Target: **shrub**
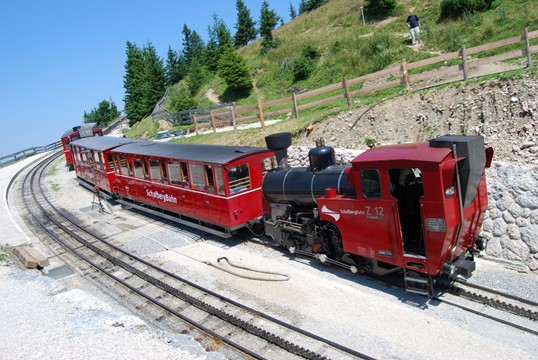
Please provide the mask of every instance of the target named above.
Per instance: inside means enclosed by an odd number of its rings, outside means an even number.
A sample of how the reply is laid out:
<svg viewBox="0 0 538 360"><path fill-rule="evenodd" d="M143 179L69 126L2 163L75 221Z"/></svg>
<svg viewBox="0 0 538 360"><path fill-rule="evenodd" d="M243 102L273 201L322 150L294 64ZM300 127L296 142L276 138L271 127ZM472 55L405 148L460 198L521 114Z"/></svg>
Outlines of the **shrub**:
<svg viewBox="0 0 538 360"><path fill-rule="evenodd" d="M315 68L317 60L320 56L319 51L316 47L310 44L308 44L303 47L301 55L294 63L293 68L293 74L295 80L303 80L308 78Z"/></svg>
<svg viewBox="0 0 538 360"><path fill-rule="evenodd" d="M169 101L169 105L170 111L175 112L180 112L180 111L192 109L197 107L197 105L193 98L190 95L189 91L183 87L178 89L174 87L170 94Z"/></svg>
<svg viewBox="0 0 538 360"><path fill-rule="evenodd" d="M440 4L440 16L442 20L447 19L456 19L468 14L485 11L491 8L493 4L494 0L442 0Z"/></svg>
<svg viewBox="0 0 538 360"><path fill-rule="evenodd" d="M366 12L371 16L380 17L391 15L393 11L397 8L398 3L397 0L370 0L365 7Z"/></svg>
<svg viewBox="0 0 538 360"><path fill-rule="evenodd" d="M218 73L225 81L230 90L242 92L243 91L250 91L252 88L253 79L244 60L234 49L230 48L220 57L218 68Z"/></svg>

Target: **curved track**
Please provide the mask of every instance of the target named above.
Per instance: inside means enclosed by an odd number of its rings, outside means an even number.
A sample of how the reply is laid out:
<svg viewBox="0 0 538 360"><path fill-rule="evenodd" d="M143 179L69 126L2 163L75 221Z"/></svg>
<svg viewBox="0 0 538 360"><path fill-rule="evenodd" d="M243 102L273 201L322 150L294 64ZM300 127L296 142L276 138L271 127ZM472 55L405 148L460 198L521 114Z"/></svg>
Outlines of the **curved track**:
<svg viewBox="0 0 538 360"><path fill-rule="evenodd" d="M176 317L200 330L214 341L225 344L252 358L268 358L275 357L316 359L345 358L356 358L371 359L368 356L301 329L269 315L246 306L193 283L120 248L93 231L87 229L51 203L40 185L40 178L44 170L55 158L49 158L42 162L28 173L23 180L23 197L25 206L33 221L33 226L37 226L64 248L100 272L129 290L131 294L141 297L144 303L141 307L151 304L159 308L166 316Z"/></svg>

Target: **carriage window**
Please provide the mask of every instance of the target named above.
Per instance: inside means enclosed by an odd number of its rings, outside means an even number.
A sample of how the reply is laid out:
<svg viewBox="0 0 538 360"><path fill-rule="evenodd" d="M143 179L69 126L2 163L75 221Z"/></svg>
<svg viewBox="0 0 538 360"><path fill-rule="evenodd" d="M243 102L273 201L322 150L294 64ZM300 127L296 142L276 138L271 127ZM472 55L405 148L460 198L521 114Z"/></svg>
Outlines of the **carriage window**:
<svg viewBox="0 0 538 360"><path fill-rule="evenodd" d="M364 198L381 198L381 189L379 173L377 169L366 169L361 171L361 184Z"/></svg>
<svg viewBox="0 0 538 360"><path fill-rule="evenodd" d="M163 180L162 179L161 171L160 166L160 161L151 159L150 161L149 159L149 165L151 173L151 176L152 180L159 181Z"/></svg>
<svg viewBox="0 0 538 360"><path fill-rule="evenodd" d="M140 159L134 159L134 173L137 178L141 178L143 179L145 175L145 170L143 165L143 161Z"/></svg>
<svg viewBox="0 0 538 360"><path fill-rule="evenodd" d="M109 153L107 154L106 155L106 160L108 164L108 169L110 170L114 170L115 168L115 164L112 159L112 155Z"/></svg>
<svg viewBox="0 0 538 360"><path fill-rule="evenodd" d="M170 182L175 185L178 184L182 184L182 179L180 167L179 163L175 162L169 162L168 165L168 170L170 178Z"/></svg>
<svg viewBox="0 0 538 360"><path fill-rule="evenodd" d="M103 167L101 159L101 154L96 149L94 152L94 158L96 167L97 167L102 169Z"/></svg>
<svg viewBox="0 0 538 360"><path fill-rule="evenodd" d="M189 174L187 164L186 162L180 162L182 179L183 179L183 186L188 187L189 185Z"/></svg>
<svg viewBox="0 0 538 360"><path fill-rule="evenodd" d="M223 173L222 168L219 166L215 168L215 174L217 186L217 193L223 195L225 194L224 190L224 186Z"/></svg>
<svg viewBox="0 0 538 360"><path fill-rule="evenodd" d="M194 189L205 190L205 179L204 166L202 165L194 164L190 164L190 171L191 175L192 187Z"/></svg>
<svg viewBox="0 0 538 360"><path fill-rule="evenodd" d="M161 161L159 161L160 167L161 167L162 179L165 184L168 184L168 175L165 161L163 160Z"/></svg>
<svg viewBox="0 0 538 360"><path fill-rule="evenodd" d="M205 172L208 186L207 191L213 193L215 188L214 185L214 181L212 168L214 168L210 165L205 165Z"/></svg>
<svg viewBox="0 0 538 360"><path fill-rule="evenodd" d="M230 189L230 193L234 193L242 191L251 188L251 182L249 174L249 169L248 164L241 164L228 169L228 176Z"/></svg>

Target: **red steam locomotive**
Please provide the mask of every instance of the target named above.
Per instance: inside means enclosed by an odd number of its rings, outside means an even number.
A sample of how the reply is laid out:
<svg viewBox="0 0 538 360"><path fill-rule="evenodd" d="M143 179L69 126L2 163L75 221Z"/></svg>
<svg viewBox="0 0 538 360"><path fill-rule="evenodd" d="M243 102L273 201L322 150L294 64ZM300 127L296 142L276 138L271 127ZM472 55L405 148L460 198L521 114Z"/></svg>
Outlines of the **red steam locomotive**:
<svg viewBox="0 0 538 360"><path fill-rule="evenodd" d="M280 133L266 137L267 149L261 148L150 142L126 139L88 138L73 142L77 175L81 183L92 188L96 185L121 203L225 237L243 228L261 228L281 246L293 253L315 257L324 262L341 266L355 272L365 272L383 275L403 270L407 291L431 295L434 277L460 275L469 277L474 269L473 255L484 248L484 241L478 236L487 204L485 168L490 166L493 154L492 148L485 149L482 136L442 136L425 143L384 146L367 150L347 165L336 165L334 149L319 141L309 153L310 167L288 167L287 162L287 149L291 144L291 133Z"/></svg>
<svg viewBox="0 0 538 360"><path fill-rule="evenodd" d="M68 130L62 135L61 140L64 153L66 160L66 166L69 166L70 170L73 170L74 166L71 151L70 143L79 139L86 137L99 136L103 136L103 132L101 128L94 123L86 123L88 124L78 125Z"/></svg>

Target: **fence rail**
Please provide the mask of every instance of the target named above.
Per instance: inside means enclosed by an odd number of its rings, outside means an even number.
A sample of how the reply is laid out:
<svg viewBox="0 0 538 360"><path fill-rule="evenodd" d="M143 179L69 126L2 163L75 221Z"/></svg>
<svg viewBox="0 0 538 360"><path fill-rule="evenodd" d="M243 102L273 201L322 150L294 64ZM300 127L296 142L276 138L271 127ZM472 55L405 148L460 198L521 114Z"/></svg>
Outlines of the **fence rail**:
<svg viewBox="0 0 538 360"><path fill-rule="evenodd" d="M238 107L233 103L209 108L188 110L180 113L174 114L166 110L155 114L170 121L174 125L193 125L196 133L205 128L212 128L215 133L217 127L231 125L236 129L238 124L258 119L262 128L266 118L289 113L294 114L295 118L299 118L300 111L345 100L348 106L352 105L353 96L401 86L407 91L425 81L435 81L428 86L441 84L448 81L442 79L448 76L464 81L469 80L473 70L479 66L521 57L526 57L526 67L532 66L532 54L538 53L538 45L531 46L529 41L538 37L538 30L531 32L526 28L522 35L508 38L470 48L461 45L460 50L430 58L410 63L403 59L400 65L396 66L348 80L344 77L342 81L302 93L283 98L270 100L265 102L258 99L257 104ZM522 47L517 50L513 50L493 56L478 58L476 54L497 49L501 47L522 43ZM441 67L437 69L419 72L421 68L459 59L459 64ZM218 108L228 108L225 112L228 116L225 121L215 121L221 114L213 110ZM350 87L361 87L351 92ZM415 70L416 74L410 74L410 70ZM341 95L333 92L341 90Z"/></svg>
<svg viewBox="0 0 538 360"><path fill-rule="evenodd" d="M9 165L25 158L36 154L50 151L61 147L61 141L56 141L56 142L43 146L33 147L26 149L4 156L0 158L0 167L3 167Z"/></svg>

